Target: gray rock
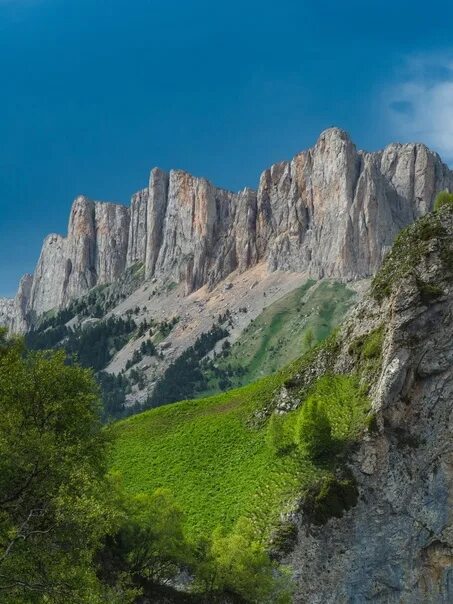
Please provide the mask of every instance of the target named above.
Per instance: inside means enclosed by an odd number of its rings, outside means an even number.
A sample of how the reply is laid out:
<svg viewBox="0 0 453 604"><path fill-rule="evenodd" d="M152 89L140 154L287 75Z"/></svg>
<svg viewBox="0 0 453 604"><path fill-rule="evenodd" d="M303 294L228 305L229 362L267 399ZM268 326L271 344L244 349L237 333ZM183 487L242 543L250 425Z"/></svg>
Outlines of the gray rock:
<svg viewBox="0 0 453 604"><path fill-rule="evenodd" d="M335 127L322 133L314 147L298 155L291 161L275 164L261 175L258 190L245 189L237 194L217 188L208 181L175 169L168 174L156 168L152 170L148 187L133 196L130 209L123 206L91 201L84 197L76 198L72 208L67 237L51 234L44 242L25 309L12 311L13 315L38 315L50 309L62 307L94 286L115 280L128 265L144 262L146 278L185 283L187 294L207 284L210 288L236 270L243 271L260 262L266 262L270 271L279 270L304 272L316 278L326 277L344 280L360 279L374 274L399 230L430 209L437 192L443 189L453 189L453 174L441 161L439 156L420 144L404 145L394 144L377 153L358 152L347 134Z"/></svg>
<svg viewBox="0 0 453 604"><path fill-rule="evenodd" d="M300 514L298 521L298 542L288 560L295 570L297 589L294 602L316 604L360 604L364 602L416 604L439 604L453 601L453 448L451 436L453 424L453 288L447 255L442 256L435 244L422 263L416 269L421 280L441 287L445 295L435 297L428 303L422 300L415 278L411 275L397 285L390 298L379 305L370 297L366 298L351 315L339 334L339 346L335 351L333 372L354 371L354 360L349 348L352 341L380 325L386 328L381 367L370 394L378 429L365 435L359 447L350 457L349 466L356 479L359 490L358 504L339 518L331 518L324 526L314 526ZM326 369L319 363L299 376L301 385L321 374ZM453 216L451 212L444 220L451 253L453 248Z"/></svg>
<svg viewBox="0 0 453 604"><path fill-rule="evenodd" d="M62 307L72 299L82 294L92 287L113 281L123 272L126 266L129 226L129 209L120 205L90 201L86 197L80 196L73 202L68 229L68 234L66 238L56 234L48 236L45 240L37 266L34 273L28 308L37 315L56 307Z"/></svg>

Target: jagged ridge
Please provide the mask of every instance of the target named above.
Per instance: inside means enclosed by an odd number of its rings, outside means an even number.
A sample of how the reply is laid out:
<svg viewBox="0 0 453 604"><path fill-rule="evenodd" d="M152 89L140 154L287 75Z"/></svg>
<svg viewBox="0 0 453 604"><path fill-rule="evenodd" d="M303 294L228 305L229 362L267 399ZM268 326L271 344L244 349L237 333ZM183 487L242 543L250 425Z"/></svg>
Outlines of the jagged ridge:
<svg viewBox="0 0 453 604"><path fill-rule="evenodd" d="M376 271L399 230L430 210L438 190L453 188L453 174L441 161L439 156L420 144L402 145L392 144L383 151L372 153L357 151L347 134L337 127L324 131L314 147L297 155L293 160L275 164L261 175L258 190L245 189L237 194L217 188L208 181L178 170L166 173L156 168L151 171L149 187L134 195L130 207L92 201L82 196L77 198L72 206L67 238L52 234L46 238L33 276L26 276L14 304L3 302L0 317L7 315L10 327L22 331L26 326L26 318L66 304L93 286L113 281L129 266L137 261L145 263L145 277L186 283L187 294L205 284L212 286L235 270L243 271L265 260L270 271L279 270L306 272L316 278L326 277L347 280L367 277Z"/></svg>

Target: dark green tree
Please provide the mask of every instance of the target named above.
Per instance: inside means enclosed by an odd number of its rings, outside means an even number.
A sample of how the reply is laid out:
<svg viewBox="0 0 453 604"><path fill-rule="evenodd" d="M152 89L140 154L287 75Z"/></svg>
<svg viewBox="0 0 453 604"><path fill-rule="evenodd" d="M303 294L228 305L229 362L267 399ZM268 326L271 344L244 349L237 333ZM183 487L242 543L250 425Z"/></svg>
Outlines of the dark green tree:
<svg viewBox="0 0 453 604"><path fill-rule="evenodd" d="M111 495L106 476L106 455L108 443L100 425L98 391L90 371L67 363L64 353L27 353L19 341L8 342L3 331L0 335L0 600L8 604L35 602L97 602L102 590L92 563L93 556L100 541L116 524L117 513L110 503Z"/></svg>
<svg viewBox="0 0 453 604"><path fill-rule="evenodd" d="M334 448L334 441L332 435L332 427L329 419L321 401L314 398L309 398L302 407L297 420L296 427L296 440L301 450L305 451L313 460L318 460L329 456L332 452Z"/></svg>

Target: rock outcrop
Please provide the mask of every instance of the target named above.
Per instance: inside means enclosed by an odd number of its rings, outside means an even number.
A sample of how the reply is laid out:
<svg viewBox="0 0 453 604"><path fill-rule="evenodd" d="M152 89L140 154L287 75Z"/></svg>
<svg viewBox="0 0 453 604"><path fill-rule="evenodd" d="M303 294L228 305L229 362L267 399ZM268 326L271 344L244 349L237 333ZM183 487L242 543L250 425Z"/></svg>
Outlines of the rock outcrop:
<svg viewBox="0 0 453 604"><path fill-rule="evenodd" d="M115 280L125 268L139 262L144 263L146 277L185 283L187 293L207 284L212 286L235 270L243 271L261 261L267 262L270 271L279 270L306 272L312 276L351 280L369 276L376 271L399 230L429 210L438 191L453 188L453 174L441 161L438 155L419 144L391 145L381 152L369 153L358 151L344 130L333 128L322 133L314 147L298 155L291 161L275 164L261 175L258 189L234 193L217 188L208 181L178 170L166 173L156 168L151 173L149 186L133 196L130 207L96 202L80 197L73 203L67 237L52 234L45 240L34 276L27 307L28 316L38 315L54 307L61 307L94 286Z"/></svg>
<svg viewBox="0 0 453 604"><path fill-rule="evenodd" d="M54 234L48 236L45 240L37 266L34 273L28 306L28 310L38 315L55 307L62 307L73 298L79 296L94 286L115 280L125 270L127 259L129 223L129 209L120 205L94 202L82 196L74 201L71 212L67 238Z"/></svg>
<svg viewBox="0 0 453 604"><path fill-rule="evenodd" d="M392 252L394 265L386 261L383 272L375 282L374 297L368 297L358 306L339 333L336 347L329 364L328 355L321 356L297 377L300 388L327 370L340 373L358 372L357 346L372 329L381 328L385 333L379 365L371 384L371 397L375 425L368 430L360 444L350 455L348 466L357 484L359 496L357 503L340 518L332 517L323 525L313 524L303 511L296 515L298 530L297 544L289 559L296 572L297 589L295 601L328 604L375 602L385 604L439 604L453 601L453 450L452 442L453 409L453 208L430 216L430 220L412 227L412 234Z"/></svg>
<svg viewBox="0 0 453 604"><path fill-rule="evenodd" d="M18 290L15 298L0 298L0 326L5 326L15 333L21 333L27 330L27 314L33 280L33 275L29 274L25 274L21 279Z"/></svg>

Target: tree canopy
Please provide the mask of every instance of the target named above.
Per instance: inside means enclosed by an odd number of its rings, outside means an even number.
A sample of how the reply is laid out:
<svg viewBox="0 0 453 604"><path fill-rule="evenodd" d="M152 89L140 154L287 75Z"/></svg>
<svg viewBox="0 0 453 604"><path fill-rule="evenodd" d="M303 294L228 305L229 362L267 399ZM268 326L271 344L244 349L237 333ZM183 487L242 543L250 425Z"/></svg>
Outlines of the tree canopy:
<svg viewBox="0 0 453 604"><path fill-rule="evenodd" d="M68 365L62 352L27 353L19 340L8 341L3 331L0 335L0 598L2 602L94 602L100 590L91 560L101 537L111 530L115 522L116 513L109 503L109 490L106 478L106 461L107 441L99 420L99 402L98 391L90 371L75 365Z"/></svg>

